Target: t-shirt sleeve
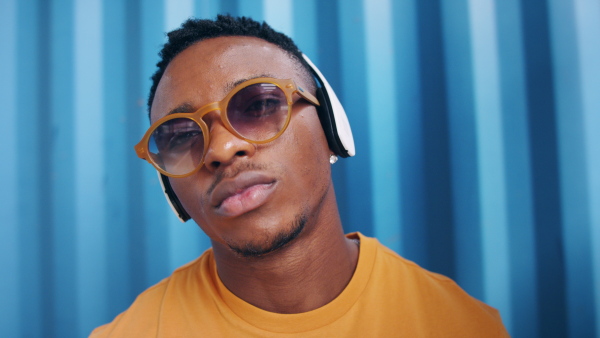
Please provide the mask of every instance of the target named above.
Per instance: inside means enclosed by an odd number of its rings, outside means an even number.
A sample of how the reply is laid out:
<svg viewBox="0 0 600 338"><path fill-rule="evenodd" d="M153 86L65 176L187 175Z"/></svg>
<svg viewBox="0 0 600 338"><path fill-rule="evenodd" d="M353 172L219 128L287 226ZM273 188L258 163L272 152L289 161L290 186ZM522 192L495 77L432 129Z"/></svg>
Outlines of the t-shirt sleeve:
<svg viewBox="0 0 600 338"><path fill-rule="evenodd" d="M91 338L114 337L144 337L155 336L158 329L158 320L162 301L166 288L167 281L166 280L148 289L138 296L132 305L125 311L120 314L111 322L96 328L92 332L89 337Z"/></svg>

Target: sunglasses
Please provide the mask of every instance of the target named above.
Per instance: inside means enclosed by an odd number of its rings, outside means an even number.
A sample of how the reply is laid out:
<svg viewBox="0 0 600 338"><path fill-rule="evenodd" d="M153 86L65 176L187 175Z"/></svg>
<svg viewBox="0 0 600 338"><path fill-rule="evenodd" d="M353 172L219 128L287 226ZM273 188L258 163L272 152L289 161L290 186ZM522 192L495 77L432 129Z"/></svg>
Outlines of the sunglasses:
<svg viewBox="0 0 600 338"><path fill-rule="evenodd" d="M188 176L199 170L204 162L204 157L208 149L210 142L209 128L202 118L207 114L214 111L219 111L221 120L226 129L237 137L251 143L260 144L271 142L280 136L286 129L290 121L294 94L298 95L312 104L318 106L319 102L314 96L295 84L293 80L283 80L271 78L257 78L243 82L231 90L223 100L205 105L192 113L177 113L168 115L153 123L141 140L134 148L138 156L151 164L161 173L167 176L176 178Z"/></svg>

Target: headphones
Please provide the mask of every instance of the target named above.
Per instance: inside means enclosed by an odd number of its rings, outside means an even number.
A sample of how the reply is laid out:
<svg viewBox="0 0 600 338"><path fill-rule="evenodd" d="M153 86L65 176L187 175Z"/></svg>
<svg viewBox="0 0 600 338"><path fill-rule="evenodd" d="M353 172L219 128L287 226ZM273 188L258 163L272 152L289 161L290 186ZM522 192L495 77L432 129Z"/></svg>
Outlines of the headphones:
<svg viewBox="0 0 600 338"><path fill-rule="evenodd" d="M333 151L335 155L342 157L350 157L355 155L355 149L353 136L347 116L344 109L335 93L325 78L319 70L304 53L302 56L309 66L318 86L316 93L320 106L316 107L321 124L328 142L329 148ZM162 189L168 202L176 216L184 223L191 218L177 197L172 188L168 177L157 171Z"/></svg>

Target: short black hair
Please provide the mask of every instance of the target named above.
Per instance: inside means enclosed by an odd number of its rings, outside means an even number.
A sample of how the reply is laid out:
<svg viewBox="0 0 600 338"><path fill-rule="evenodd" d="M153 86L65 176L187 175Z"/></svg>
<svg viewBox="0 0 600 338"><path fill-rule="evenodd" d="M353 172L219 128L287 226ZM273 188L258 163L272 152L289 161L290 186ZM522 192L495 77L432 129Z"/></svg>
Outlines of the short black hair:
<svg viewBox="0 0 600 338"><path fill-rule="evenodd" d="M218 15L216 20L202 19L189 19L184 22L181 27L168 33L168 40L159 53L160 60L156 65L158 68L151 78L152 82L147 104L149 114L151 109L157 87L169 63L180 53L192 45L200 41L212 38L227 36L246 36L259 38L275 45L279 47L289 55L292 59L297 60L306 76L307 84L312 92L316 86L312 74L311 69L302 56L302 53L291 38L282 33L278 32L273 29L265 22L261 23L247 17L233 17L229 15Z"/></svg>

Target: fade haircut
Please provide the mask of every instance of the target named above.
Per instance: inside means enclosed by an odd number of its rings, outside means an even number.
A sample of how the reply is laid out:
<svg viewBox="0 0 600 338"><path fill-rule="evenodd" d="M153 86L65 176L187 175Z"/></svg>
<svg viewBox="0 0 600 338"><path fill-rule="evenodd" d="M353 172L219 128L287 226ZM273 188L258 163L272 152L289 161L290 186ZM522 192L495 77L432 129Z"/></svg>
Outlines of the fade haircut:
<svg viewBox="0 0 600 338"><path fill-rule="evenodd" d="M180 53L195 43L208 39L227 36L246 36L259 38L277 46L289 55L292 60L296 61L301 74L304 75L309 91L314 92L316 88L316 84L312 74L311 69L302 56L301 52L291 38L282 33L273 30L266 22L260 23L250 18L244 17L233 17L229 15L218 15L216 20L200 19L189 19L182 24L181 27L168 33L168 40L159 53L160 60L156 65L158 68L151 78L152 82L147 104L149 114L150 112L157 87L169 63Z"/></svg>

